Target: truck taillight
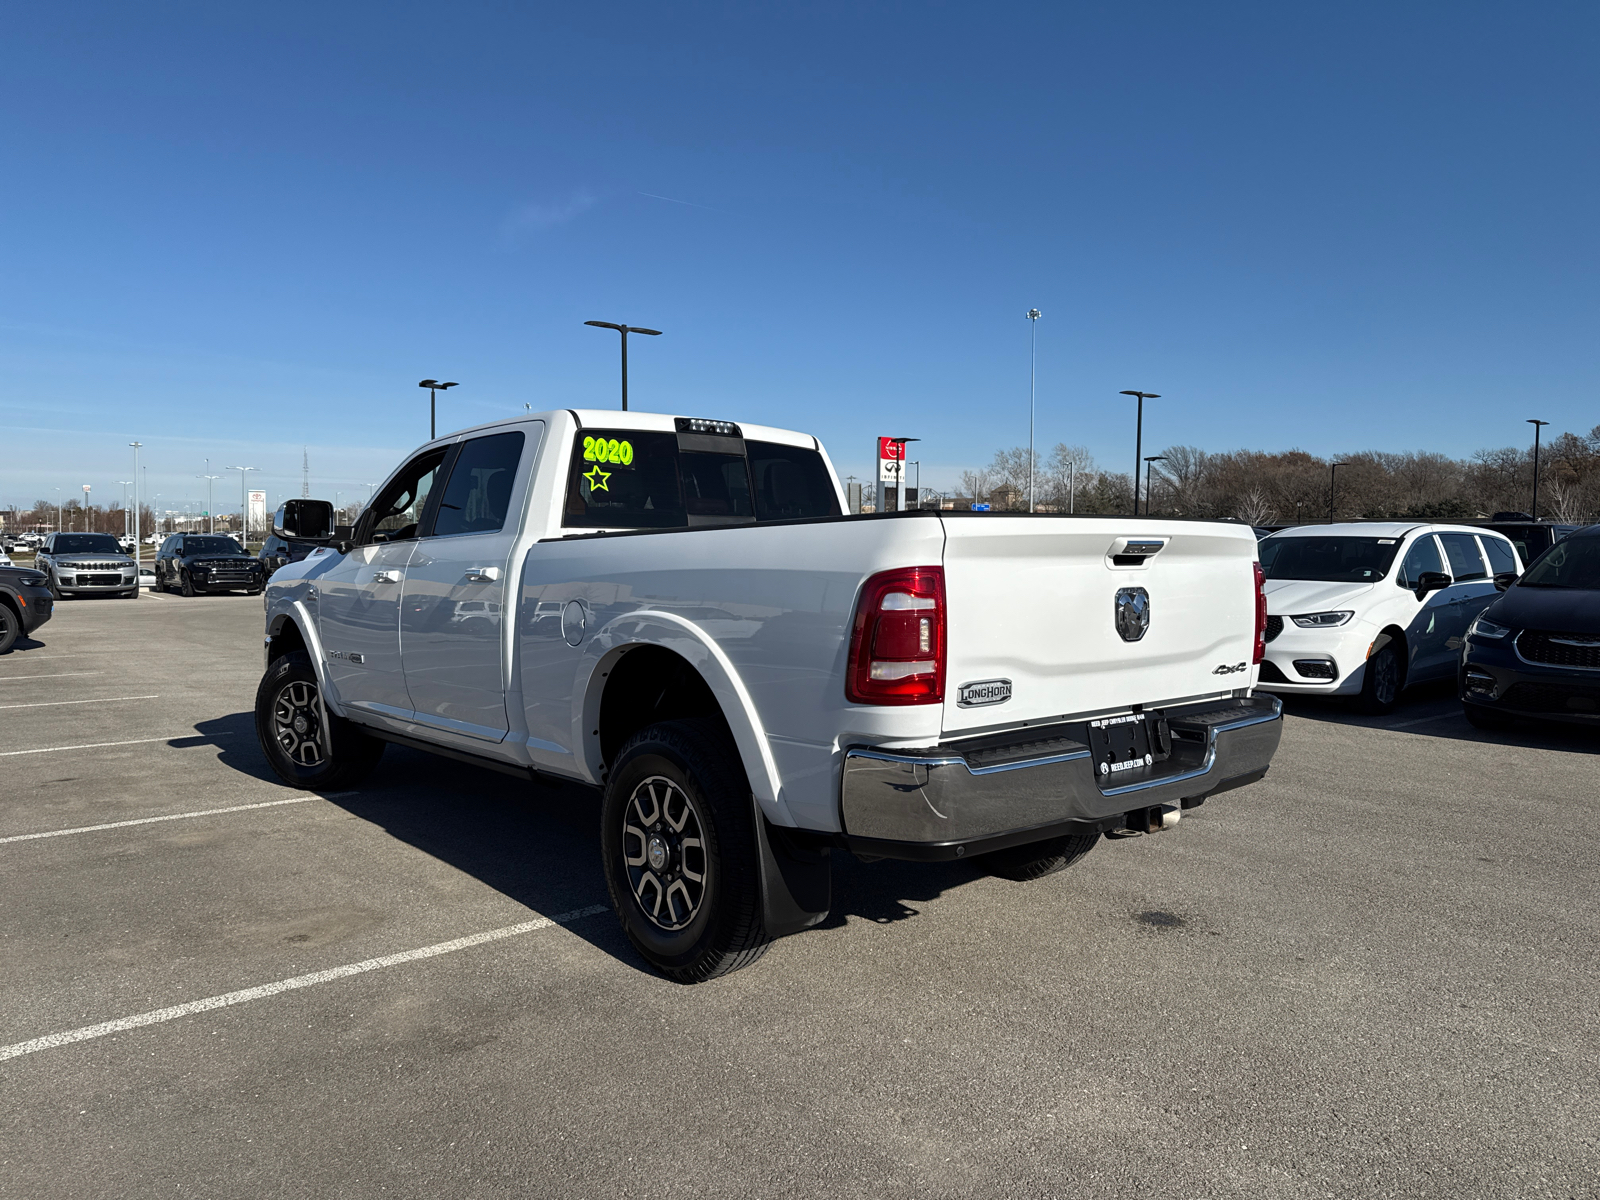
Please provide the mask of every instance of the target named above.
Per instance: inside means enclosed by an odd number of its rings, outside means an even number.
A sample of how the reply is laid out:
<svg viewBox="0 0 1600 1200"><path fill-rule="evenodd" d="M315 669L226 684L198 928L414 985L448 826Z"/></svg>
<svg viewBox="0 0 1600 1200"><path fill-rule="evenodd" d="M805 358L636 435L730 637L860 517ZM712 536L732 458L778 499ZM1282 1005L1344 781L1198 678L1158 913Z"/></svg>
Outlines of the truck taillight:
<svg viewBox="0 0 1600 1200"><path fill-rule="evenodd" d="M880 705L940 704L943 698L946 661L945 594L942 567L930 566L885 571L869 577L863 586L853 622L846 676L846 697L853 703Z"/></svg>
<svg viewBox="0 0 1600 1200"><path fill-rule="evenodd" d="M1264 591L1265 574L1260 562L1253 563L1255 587L1255 631L1252 663L1259 664L1265 660L1265 636L1267 624L1267 603Z"/></svg>

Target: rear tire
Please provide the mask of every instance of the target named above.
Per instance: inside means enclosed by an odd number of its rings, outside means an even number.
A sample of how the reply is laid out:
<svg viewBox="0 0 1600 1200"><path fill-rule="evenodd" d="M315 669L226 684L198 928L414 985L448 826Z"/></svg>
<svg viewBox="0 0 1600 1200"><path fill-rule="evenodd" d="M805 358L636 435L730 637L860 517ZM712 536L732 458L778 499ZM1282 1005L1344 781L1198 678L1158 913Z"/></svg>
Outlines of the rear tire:
<svg viewBox="0 0 1600 1200"><path fill-rule="evenodd" d="M318 681L308 653L294 650L271 662L257 690L255 720L259 743L275 773L287 784L309 790L327 790L352 786L370 773L382 755L385 744L346 720L327 712L329 746L320 736L323 713L318 702Z"/></svg>
<svg viewBox="0 0 1600 1200"><path fill-rule="evenodd" d="M984 856L982 862L990 872L1001 877L1021 882L1029 881L1062 871L1084 857L1099 842L1100 835L1095 833L1086 835L1070 835L996 851Z"/></svg>
<svg viewBox="0 0 1600 1200"><path fill-rule="evenodd" d="M0 602L0 654L5 654L11 651L14 645L21 635L22 626L20 616L6 602Z"/></svg>
<svg viewBox="0 0 1600 1200"><path fill-rule="evenodd" d="M1488 709L1482 706L1463 702L1463 711L1468 722L1476 728L1485 731L1502 731L1510 728L1514 719L1503 713Z"/></svg>
<svg viewBox="0 0 1600 1200"><path fill-rule="evenodd" d="M1398 705L1403 685L1403 674L1398 642L1391 640L1369 657L1365 665L1365 672L1357 706L1360 711L1369 715L1384 715L1393 711Z"/></svg>
<svg viewBox="0 0 1600 1200"><path fill-rule="evenodd" d="M659 971L680 983L699 983L747 966L763 954L770 940L764 931L754 801L735 748L721 724L701 719L660 723L640 731L623 747L607 782L602 805L601 857L612 904L632 945Z"/></svg>

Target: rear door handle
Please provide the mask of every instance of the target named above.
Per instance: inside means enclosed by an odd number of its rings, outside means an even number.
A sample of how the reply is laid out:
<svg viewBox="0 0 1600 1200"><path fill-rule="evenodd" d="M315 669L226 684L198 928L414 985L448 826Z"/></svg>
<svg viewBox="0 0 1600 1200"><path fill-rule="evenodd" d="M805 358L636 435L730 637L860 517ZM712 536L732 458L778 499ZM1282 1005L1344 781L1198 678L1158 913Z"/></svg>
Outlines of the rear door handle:
<svg viewBox="0 0 1600 1200"><path fill-rule="evenodd" d="M465 574L466 579L471 582L484 583L497 581L501 574L501 568L494 566L468 568Z"/></svg>
<svg viewBox="0 0 1600 1200"><path fill-rule="evenodd" d="M382 570L374 573L372 578L375 583L398 583L402 580L400 571Z"/></svg>

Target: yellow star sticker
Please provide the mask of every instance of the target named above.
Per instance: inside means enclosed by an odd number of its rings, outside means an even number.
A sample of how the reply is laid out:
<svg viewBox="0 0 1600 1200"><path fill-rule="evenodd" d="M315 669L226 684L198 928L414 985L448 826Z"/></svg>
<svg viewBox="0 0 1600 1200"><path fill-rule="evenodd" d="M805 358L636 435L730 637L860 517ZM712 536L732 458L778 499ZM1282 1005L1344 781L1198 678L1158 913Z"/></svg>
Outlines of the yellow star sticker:
<svg viewBox="0 0 1600 1200"><path fill-rule="evenodd" d="M590 484L591 492L597 490L609 490L607 482L611 473L601 470L600 465L596 465L583 476Z"/></svg>

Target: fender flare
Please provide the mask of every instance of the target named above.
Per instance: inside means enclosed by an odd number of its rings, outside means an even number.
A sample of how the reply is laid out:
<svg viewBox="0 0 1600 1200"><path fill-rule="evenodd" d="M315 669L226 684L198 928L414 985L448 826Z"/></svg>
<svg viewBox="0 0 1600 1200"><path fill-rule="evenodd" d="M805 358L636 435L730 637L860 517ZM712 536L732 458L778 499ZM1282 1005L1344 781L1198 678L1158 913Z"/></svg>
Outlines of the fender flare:
<svg viewBox="0 0 1600 1200"><path fill-rule="evenodd" d="M326 710L341 718L346 716L336 692L331 687L327 677L325 657L317 630L303 601L296 599L276 610L268 619L268 638L276 637L286 624L294 625L298 630L305 645L318 681L318 693Z"/></svg>

